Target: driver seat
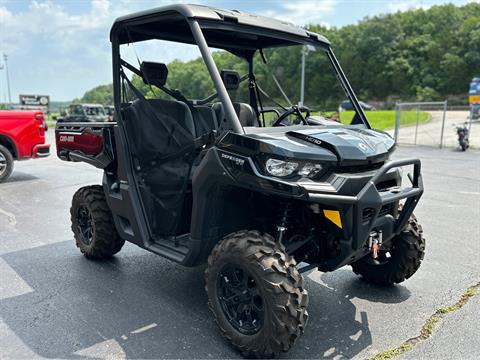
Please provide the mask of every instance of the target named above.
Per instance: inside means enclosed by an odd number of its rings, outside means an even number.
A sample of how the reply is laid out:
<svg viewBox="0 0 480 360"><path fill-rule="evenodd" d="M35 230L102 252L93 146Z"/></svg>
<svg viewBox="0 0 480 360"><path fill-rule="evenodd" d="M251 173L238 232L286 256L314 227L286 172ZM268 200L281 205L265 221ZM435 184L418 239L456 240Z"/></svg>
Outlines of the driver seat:
<svg viewBox="0 0 480 360"><path fill-rule="evenodd" d="M252 107L246 103L242 103L234 102L233 106L236 113L243 128L244 127L259 127L260 125L256 114ZM212 105L212 109L215 111L218 123L218 127L221 127L223 122L225 121L225 113L222 102L217 102Z"/></svg>

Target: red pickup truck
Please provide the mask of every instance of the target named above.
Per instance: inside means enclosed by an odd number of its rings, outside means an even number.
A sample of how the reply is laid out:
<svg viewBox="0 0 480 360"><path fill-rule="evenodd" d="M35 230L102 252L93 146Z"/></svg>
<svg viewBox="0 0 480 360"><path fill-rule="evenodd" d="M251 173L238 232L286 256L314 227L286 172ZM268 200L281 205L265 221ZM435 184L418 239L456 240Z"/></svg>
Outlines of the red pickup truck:
<svg viewBox="0 0 480 360"><path fill-rule="evenodd" d="M6 180L10 175L13 169L13 160L20 160L45 157L50 154L50 145L45 143L45 134L44 117L42 112L35 111L0 110L0 182Z"/></svg>

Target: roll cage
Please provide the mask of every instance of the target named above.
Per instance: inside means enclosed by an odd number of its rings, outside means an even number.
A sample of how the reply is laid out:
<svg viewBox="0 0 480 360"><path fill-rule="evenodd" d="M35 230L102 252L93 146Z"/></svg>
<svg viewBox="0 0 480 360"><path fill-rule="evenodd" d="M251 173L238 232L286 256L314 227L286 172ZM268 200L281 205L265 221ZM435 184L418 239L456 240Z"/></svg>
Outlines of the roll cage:
<svg viewBox="0 0 480 360"><path fill-rule="evenodd" d="M150 40L164 40L197 45L210 75L225 112L225 117L231 130L242 135L244 131L211 53L209 47L221 49L243 58L249 63L248 72L250 105L258 111L257 103L259 96L256 86L253 68L253 58L256 52L267 48L296 45L311 45L325 51L343 87L357 114L352 123L371 128L362 108L330 46L330 42L323 36L282 21L241 12L235 10L229 11L204 6L179 4L161 7L121 17L115 20L110 33L112 48L114 103L116 113L120 115L121 105L121 74L124 63L120 54L120 45ZM117 116L117 121L121 122L121 116Z"/></svg>

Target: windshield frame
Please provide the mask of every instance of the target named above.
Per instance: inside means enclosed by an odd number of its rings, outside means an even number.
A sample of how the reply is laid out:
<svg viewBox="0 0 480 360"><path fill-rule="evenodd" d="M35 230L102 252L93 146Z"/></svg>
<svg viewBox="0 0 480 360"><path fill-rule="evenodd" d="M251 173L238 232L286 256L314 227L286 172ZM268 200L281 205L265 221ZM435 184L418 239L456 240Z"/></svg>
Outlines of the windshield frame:
<svg viewBox="0 0 480 360"><path fill-rule="evenodd" d="M216 29L221 29L227 31L233 31L244 34L273 36L284 41L277 46L270 46L267 48L278 48L299 45L308 46L312 46L316 49L325 52L340 83L349 101L350 100L361 123L352 123L352 125L356 125L360 124L365 126L366 128L371 129L370 125L363 109L360 105L358 99L345 74L332 49L329 43L316 39L299 37L291 34L273 31L274 30L264 29L243 25L227 23L220 23L207 20L202 20L197 22L199 26L199 29L205 39L203 31L211 28ZM252 47L251 49L243 49L243 56L238 52L231 49L223 49L241 58L243 57L249 64L249 77L254 77L253 58L255 54L264 49ZM216 87L220 86L224 88L223 83L219 78L221 84L215 84ZM215 67L218 73L218 69L214 62ZM202 52L201 46L197 44ZM211 79L215 81L214 75ZM232 102L229 95L230 104Z"/></svg>
<svg viewBox="0 0 480 360"><path fill-rule="evenodd" d="M275 30L258 26L237 23L225 20L219 21L192 17L185 19L191 32L192 38L176 40L180 43L192 43L197 45L224 109L226 119L230 129L235 132L241 134L245 133L233 106L232 101L223 82L218 68L214 60L204 32L208 33L208 29L225 30L226 36L237 36L241 34L245 36L250 36L254 39L259 39L257 43L253 40L247 45L243 44L239 45L235 44L219 47L212 43L212 46L229 52L249 62L249 77L253 79L253 55L262 48L260 39L270 40L265 48L272 47L296 45L310 45L325 51L342 86L348 98L352 103L362 125L370 129L371 127L362 108L359 104L356 96L333 52L328 41L320 35L305 30L302 36L289 32ZM114 104L116 112L120 113L121 107L121 91L120 76L121 69L120 44L124 43L120 39L120 32L129 32L129 22L135 19L130 19L124 23L116 22L111 30L114 97ZM154 31L148 33L149 39L166 39L164 35L159 33L157 37ZM146 40L137 40L131 39L130 43ZM215 38L208 38L211 42L215 43Z"/></svg>

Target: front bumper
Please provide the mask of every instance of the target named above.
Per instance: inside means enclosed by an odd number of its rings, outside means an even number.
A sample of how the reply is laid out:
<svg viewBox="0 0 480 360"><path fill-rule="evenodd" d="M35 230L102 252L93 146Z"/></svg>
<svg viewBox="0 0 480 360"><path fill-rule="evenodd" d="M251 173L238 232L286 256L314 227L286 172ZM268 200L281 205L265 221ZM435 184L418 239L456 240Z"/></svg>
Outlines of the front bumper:
<svg viewBox="0 0 480 360"><path fill-rule="evenodd" d="M308 193L308 202L321 204L322 208L338 209L342 217L342 222L347 225L342 229L343 233L341 238L340 245L342 257L332 260L328 267L339 267L352 262L364 256L369 250L367 244L371 233L381 231L385 242L387 242L404 229L418 202L424 191L421 173L421 164L419 159L406 159L404 160L391 161L382 166L366 184L356 196L337 195L324 193ZM390 170L404 166L413 166L413 177L410 177L411 187L396 187L378 190L377 185ZM402 211L397 215L397 206L392 206L405 199Z"/></svg>
<svg viewBox="0 0 480 360"><path fill-rule="evenodd" d="M336 210L340 214L341 228L330 221L324 221L322 225L324 230L333 235L339 240L340 252L338 256L327 260L322 264L323 270L332 270L355 261L366 255L370 251L368 244L371 233L382 231L382 238L385 244L404 229L415 207L423 193L423 183L421 173L421 164L419 159L412 159L389 161L380 168L363 173L341 174L336 175L328 182L292 182L264 175L257 169L252 159L222 150L218 155L226 169L224 175L228 172L235 184L240 186L267 194L310 204L318 204L318 213L322 216L320 210ZM413 166L412 187L400 187L401 177L394 170L404 166ZM402 212L398 215L398 202L404 200Z"/></svg>
<svg viewBox="0 0 480 360"><path fill-rule="evenodd" d="M41 158L46 157L50 155L50 144L38 144L34 146L32 152L32 158Z"/></svg>

